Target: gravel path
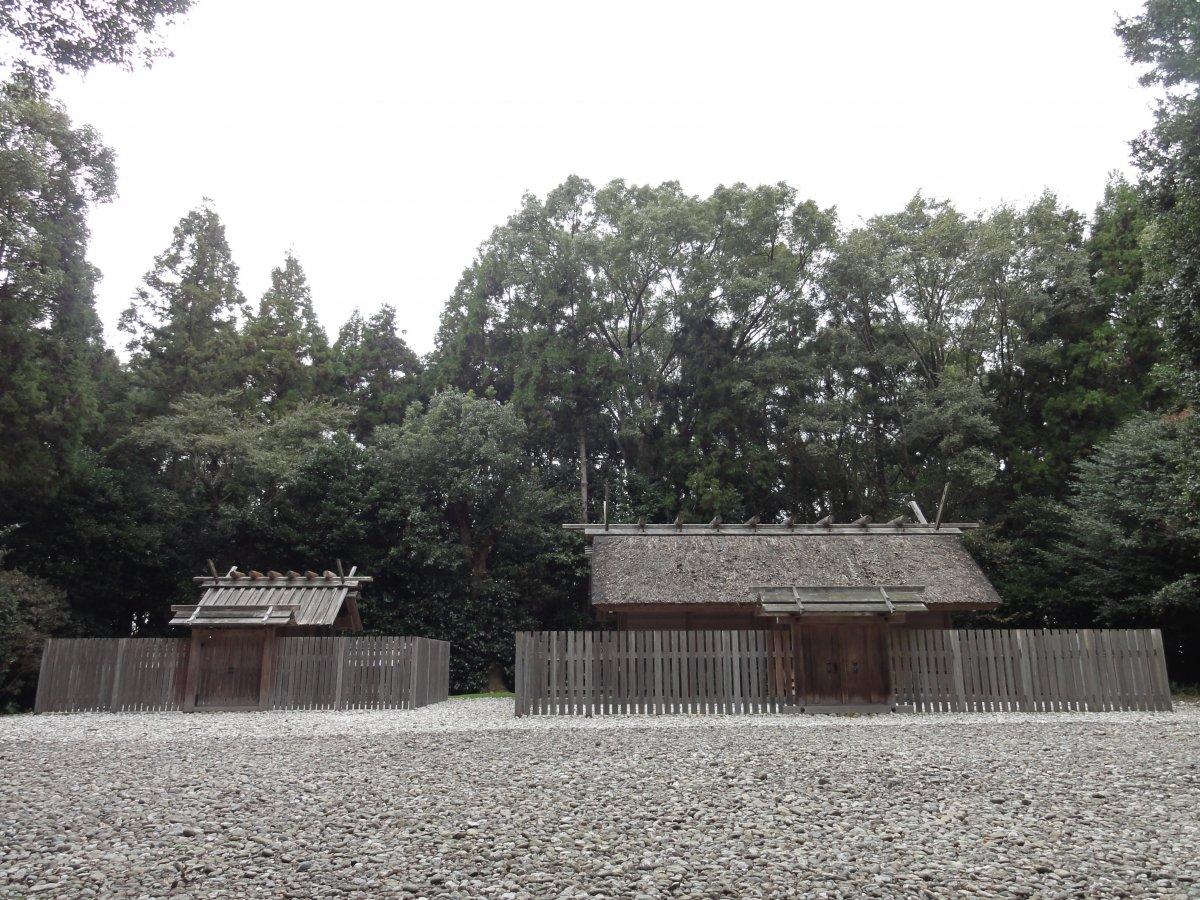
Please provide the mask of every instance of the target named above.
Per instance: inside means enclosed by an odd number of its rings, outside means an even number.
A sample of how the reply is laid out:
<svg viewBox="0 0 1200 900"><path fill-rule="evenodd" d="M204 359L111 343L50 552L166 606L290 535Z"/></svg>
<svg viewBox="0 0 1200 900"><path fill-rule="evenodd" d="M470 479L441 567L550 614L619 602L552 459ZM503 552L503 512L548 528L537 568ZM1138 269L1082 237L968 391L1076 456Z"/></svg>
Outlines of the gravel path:
<svg viewBox="0 0 1200 900"><path fill-rule="evenodd" d="M1174 713L899 715L846 719L825 717L513 719L509 701L470 700L403 712L19 716L0 719L0 894L67 896L676 896L1200 896L1200 706L1182 704Z"/></svg>

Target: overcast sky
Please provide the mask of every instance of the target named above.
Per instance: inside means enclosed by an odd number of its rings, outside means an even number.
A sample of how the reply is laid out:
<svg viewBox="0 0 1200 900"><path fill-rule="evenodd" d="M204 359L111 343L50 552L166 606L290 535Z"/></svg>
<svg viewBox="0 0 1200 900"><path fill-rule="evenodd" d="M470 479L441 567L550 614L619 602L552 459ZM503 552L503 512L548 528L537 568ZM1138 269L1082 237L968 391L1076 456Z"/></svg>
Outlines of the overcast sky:
<svg viewBox="0 0 1200 900"><path fill-rule="evenodd" d="M91 257L103 272L98 304L111 343L124 347L115 321L179 218L207 195L224 219L247 297L256 302L289 247L308 271L319 316L332 335L356 306L368 312L392 302L415 350L430 350L442 305L481 241L515 209L524 190L543 193L574 172L599 184L618 177L638 183L679 180L687 191L704 195L718 184L786 181L823 205L837 205L843 225L898 208L918 190L973 211L1031 199L1047 187L1080 210L1091 211L1111 169L1128 169L1128 140L1150 123L1150 93L1139 87L1112 29L1117 14L1134 14L1141 3L1079 0L908 2L452 2L440 3L196 0L192 13L164 36L175 56L137 73L103 70L61 80L59 92L76 121L94 125L118 155L119 199L93 213Z"/></svg>

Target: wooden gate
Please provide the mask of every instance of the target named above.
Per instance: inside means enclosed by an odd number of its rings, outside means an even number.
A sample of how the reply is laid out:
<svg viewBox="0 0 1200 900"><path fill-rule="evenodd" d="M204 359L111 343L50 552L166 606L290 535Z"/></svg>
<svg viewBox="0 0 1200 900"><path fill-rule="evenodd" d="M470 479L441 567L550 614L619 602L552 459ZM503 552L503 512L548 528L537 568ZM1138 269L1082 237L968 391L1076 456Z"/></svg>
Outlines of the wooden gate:
<svg viewBox="0 0 1200 900"><path fill-rule="evenodd" d="M264 705L264 657L269 635L263 629L243 631L231 629L214 629L206 634L197 632L195 644L197 653L194 706L198 709L222 710L254 709Z"/></svg>
<svg viewBox="0 0 1200 900"><path fill-rule="evenodd" d="M793 639L797 647L795 671L796 689L800 705L806 707L887 705L890 701L889 671L885 625L878 622L797 624L793 628Z"/></svg>

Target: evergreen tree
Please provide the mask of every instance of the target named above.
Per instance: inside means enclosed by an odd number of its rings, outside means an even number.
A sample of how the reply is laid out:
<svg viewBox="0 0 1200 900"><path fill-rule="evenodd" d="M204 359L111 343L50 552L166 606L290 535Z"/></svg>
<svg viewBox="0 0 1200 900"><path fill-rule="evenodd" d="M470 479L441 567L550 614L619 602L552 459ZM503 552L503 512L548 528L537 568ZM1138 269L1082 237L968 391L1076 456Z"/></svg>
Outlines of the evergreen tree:
<svg viewBox="0 0 1200 900"><path fill-rule="evenodd" d="M1194 648L1200 637L1200 483L1194 476L1200 469L1200 428L1194 415L1170 416L1147 414L1134 417L1078 465L1065 515L1065 538L1053 549L1048 560L1061 576L1069 576L1072 592L1091 601L1095 620L1115 627L1163 627L1171 671L1173 679L1190 683L1200 677Z"/></svg>
<svg viewBox="0 0 1200 900"><path fill-rule="evenodd" d="M88 205L109 201L115 192L112 155L91 129L74 127L64 110L31 85L15 83L0 88L0 200L6 214L0 218L0 447L0 521L6 521L39 493L52 493L77 460L97 413L95 381L106 355L93 299L98 273L86 260Z"/></svg>
<svg viewBox="0 0 1200 900"><path fill-rule="evenodd" d="M1134 143L1134 159L1144 174L1145 186L1154 210L1154 221L1145 246L1145 288L1159 305L1167 328L1172 365L1178 372L1185 396L1192 404L1200 400L1200 61L1200 4L1175 0L1148 0L1143 15L1121 20L1117 29L1131 61L1152 66L1141 78L1142 84L1159 85L1170 90L1158 106L1155 126Z"/></svg>
<svg viewBox="0 0 1200 900"><path fill-rule="evenodd" d="M217 214L207 203L185 215L175 228L170 246L156 258L131 306L122 316L119 328L132 336L129 344L132 405L141 418L164 414L172 402L189 393L214 394L242 387L238 324L246 314L245 301L237 285L238 269L232 259L224 228Z"/></svg>
<svg viewBox="0 0 1200 900"><path fill-rule="evenodd" d="M331 351L327 337L313 311L311 293L303 270L296 258L289 253L283 265L272 270L270 288L263 294L257 314L250 317L243 331L245 378L251 404L262 404L273 418L285 414L300 404L328 394L331 388Z"/></svg>
<svg viewBox="0 0 1200 900"><path fill-rule="evenodd" d="M367 440L377 427L402 423L409 404L421 397L422 362L408 345L396 323L396 313L392 307L385 305L366 321L356 309L342 328L333 349L333 376L337 384L336 397L357 410L353 428L360 440Z"/></svg>

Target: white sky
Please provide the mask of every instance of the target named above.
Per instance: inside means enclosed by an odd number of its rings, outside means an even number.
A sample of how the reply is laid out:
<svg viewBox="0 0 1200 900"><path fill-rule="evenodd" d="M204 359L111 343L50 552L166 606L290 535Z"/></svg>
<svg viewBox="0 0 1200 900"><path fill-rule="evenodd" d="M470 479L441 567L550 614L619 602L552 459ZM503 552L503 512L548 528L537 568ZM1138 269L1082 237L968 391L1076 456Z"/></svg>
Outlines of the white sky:
<svg viewBox="0 0 1200 900"><path fill-rule="evenodd" d="M704 194L720 183L787 181L823 205L837 205L844 224L897 209L918 189L973 211L1055 190L1064 201L1090 213L1111 169L1127 169L1128 140L1150 123L1151 93L1139 87L1112 29L1117 14L1132 15L1142 4L1128 0L965 2L445 2L197 0L191 14L165 36L175 56L141 72L102 70L61 80L59 92L76 121L94 124L118 156L120 197L92 214L92 260L104 273L98 303L111 345L124 346L115 322L178 219L207 195L225 221L246 296L255 303L288 247L308 271L318 314L332 336L356 305L367 312L391 301L415 350L431 350L441 308L481 241L516 208L523 190L543 193L574 172L600 184L618 176L637 183L679 180L689 192Z"/></svg>

